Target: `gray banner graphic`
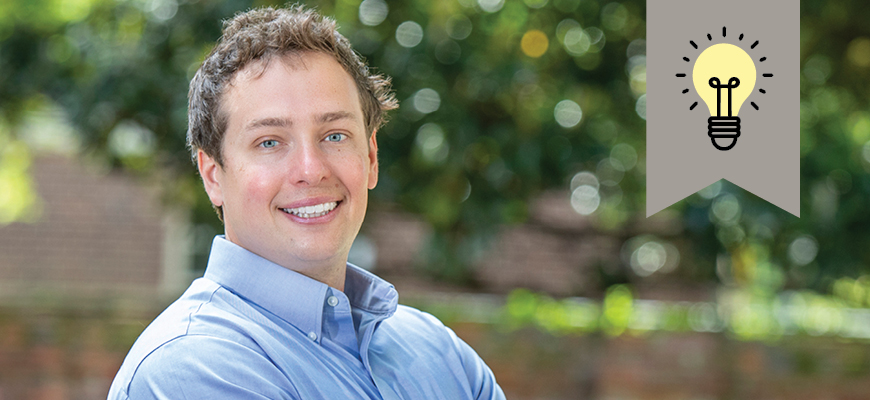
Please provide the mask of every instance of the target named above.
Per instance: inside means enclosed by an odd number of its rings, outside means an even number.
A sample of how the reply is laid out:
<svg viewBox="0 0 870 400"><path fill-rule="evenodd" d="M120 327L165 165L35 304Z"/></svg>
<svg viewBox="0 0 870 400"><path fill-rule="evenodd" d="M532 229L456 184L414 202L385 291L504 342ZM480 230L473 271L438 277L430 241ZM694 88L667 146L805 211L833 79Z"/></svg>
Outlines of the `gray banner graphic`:
<svg viewBox="0 0 870 400"><path fill-rule="evenodd" d="M711 1L707 0L647 0L647 217L723 178L796 216L800 217L800 59L800 1L747 0ZM729 96L733 114L728 115ZM748 95L742 105L737 104Z"/></svg>

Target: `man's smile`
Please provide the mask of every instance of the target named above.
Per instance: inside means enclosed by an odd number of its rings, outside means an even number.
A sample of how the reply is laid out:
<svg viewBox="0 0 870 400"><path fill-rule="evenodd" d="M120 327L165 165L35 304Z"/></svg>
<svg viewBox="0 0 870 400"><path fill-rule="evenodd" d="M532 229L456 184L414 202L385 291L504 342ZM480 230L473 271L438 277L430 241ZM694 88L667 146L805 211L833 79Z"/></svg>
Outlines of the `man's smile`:
<svg viewBox="0 0 870 400"><path fill-rule="evenodd" d="M310 206L308 206L293 208L280 208L283 212L306 219L320 217L326 215L336 208L339 202L329 202Z"/></svg>

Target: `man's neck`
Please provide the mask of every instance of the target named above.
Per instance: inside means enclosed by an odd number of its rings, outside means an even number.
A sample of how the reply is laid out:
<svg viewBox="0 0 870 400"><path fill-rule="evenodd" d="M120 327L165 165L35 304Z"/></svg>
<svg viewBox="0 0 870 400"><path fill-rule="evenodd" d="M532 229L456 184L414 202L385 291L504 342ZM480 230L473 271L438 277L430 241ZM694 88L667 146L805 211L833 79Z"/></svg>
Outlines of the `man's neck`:
<svg viewBox="0 0 870 400"><path fill-rule="evenodd" d="M299 270L285 266L284 267L323 283L333 288L344 291L346 275L346 262L339 265L329 266Z"/></svg>

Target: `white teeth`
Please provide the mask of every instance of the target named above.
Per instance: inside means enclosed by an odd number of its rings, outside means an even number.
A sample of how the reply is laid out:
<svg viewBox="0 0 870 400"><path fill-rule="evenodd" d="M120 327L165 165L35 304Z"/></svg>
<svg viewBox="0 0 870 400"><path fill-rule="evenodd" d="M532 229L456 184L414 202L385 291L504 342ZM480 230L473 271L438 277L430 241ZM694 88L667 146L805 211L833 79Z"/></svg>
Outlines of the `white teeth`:
<svg viewBox="0 0 870 400"><path fill-rule="evenodd" d="M288 208L282 209L282 211L304 218L313 218L322 216L327 214L331 211L336 208L338 202L330 202L312 206L308 206L296 208Z"/></svg>

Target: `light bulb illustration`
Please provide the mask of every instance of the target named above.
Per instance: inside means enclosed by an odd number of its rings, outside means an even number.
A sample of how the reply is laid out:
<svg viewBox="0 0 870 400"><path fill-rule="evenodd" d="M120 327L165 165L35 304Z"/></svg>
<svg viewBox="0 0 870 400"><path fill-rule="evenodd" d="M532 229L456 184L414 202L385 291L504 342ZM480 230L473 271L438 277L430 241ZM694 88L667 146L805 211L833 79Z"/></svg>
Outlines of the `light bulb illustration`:
<svg viewBox="0 0 870 400"><path fill-rule="evenodd" d="M711 116L708 119L708 135L714 147L723 152L733 148L741 134L741 121L738 114L742 106L753 92L756 85L757 69L752 57L741 47L728 43L720 43L706 47L696 59L692 71L692 79L695 90L708 107ZM754 102L749 102L756 111L760 107ZM755 41L749 49L755 49L759 42ZM697 50L698 46L693 40L689 43ZM722 28L722 36L726 37L726 27ZM766 72L762 77L771 77L774 75ZM692 62L688 57L683 57L684 62ZM686 73L679 73L676 77L685 77ZM743 41L744 35L740 34L738 41ZM693 110L697 105L696 101L689 109ZM712 35L707 34L708 41L712 41ZM758 62L766 61L766 57L761 57ZM765 89L759 89L759 93L766 93ZM689 92L688 88L683 90L684 94Z"/></svg>
<svg viewBox="0 0 870 400"><path fill-rule="evenodd" d="M740 119L738 115L740 108L752 92L756 82L756 69L754 63L749 55L739 47L726 43L721 43L709 47L698 57L693 68L692 77L695 89L700 97L708 106L711 116L708 120L708 134L714 146L720 150L728 150L734 147L740 135Z"/></svg>

